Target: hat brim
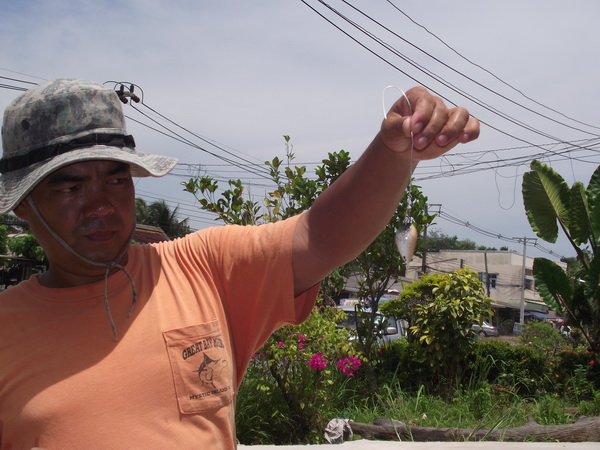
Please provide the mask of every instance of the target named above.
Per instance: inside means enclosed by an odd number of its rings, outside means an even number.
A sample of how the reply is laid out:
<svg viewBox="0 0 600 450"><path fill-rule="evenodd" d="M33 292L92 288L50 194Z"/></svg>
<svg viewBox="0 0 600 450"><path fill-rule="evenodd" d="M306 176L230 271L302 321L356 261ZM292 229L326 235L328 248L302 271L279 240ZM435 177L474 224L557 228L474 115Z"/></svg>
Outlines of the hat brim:
<svg viewBox="0 0 600 450"><path fill-rule="evenodd" d="M3 214L12 211L29 193L41 180L51 173L65 166L75 163L96 160L109 160L122 162L130 165L132 177L161 177L170 172L176 165L177 159L160 155L141 153L131 149L98 145L86 148L74 150L56 156L49 160L41 162L25 168L5 173L0 178L0 213Z"/></svg>

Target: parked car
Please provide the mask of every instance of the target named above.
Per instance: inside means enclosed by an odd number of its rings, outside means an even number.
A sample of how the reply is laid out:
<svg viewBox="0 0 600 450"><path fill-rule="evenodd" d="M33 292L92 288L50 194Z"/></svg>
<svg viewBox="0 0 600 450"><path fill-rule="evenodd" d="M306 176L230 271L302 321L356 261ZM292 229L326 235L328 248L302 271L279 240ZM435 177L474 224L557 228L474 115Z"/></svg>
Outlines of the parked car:
<svg viewBox="0 0 600 450"><path fill-rule="evenodd" d="M405 321L399 320L396 321L392 318L386 317L379 313L376 313L376 322L384 326L383 335L378 340L378 344L386 344L402 338L406 338L406 325ZM346 318L338 324L338 328L344 328L356 331L356 323L357 311L355 305L342 305L337 307L346 313Z"/></svg>
<svg viewBox="0 0 600 450"><path fill-rule="evenodd" d="M499 335L499 331L497 327L493 326L487 322L483 321L481 325L477 324L473 324L472 329L479 337L491 337L489 336L498 337Z"/></svg>

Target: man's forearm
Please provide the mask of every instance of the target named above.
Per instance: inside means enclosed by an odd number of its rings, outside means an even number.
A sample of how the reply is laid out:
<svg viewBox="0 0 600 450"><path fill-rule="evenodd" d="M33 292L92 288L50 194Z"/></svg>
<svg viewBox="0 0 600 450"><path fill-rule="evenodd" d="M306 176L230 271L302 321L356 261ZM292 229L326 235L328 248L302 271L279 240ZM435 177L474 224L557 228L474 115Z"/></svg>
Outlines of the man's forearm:
<svg viewBox="0 0 600 450"><path fill-rule="evenodd" d="M411 163L404 157L386 147L378 134L360 158L329 187L317 200L297 226L304 227L306 250L319 258L321 264L302 265L296 268L306 274L301 276L310 280L318 280L327 275L333 268L343 265L365 249L379 234L393 215L404 194L417 163Z"/></svg>

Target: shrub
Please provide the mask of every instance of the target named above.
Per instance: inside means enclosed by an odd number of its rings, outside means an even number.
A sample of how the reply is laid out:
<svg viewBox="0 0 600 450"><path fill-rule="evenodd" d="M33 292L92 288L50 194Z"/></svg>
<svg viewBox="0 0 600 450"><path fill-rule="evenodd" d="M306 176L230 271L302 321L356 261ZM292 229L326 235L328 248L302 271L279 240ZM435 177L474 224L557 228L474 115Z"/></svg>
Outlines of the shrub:
<svg viewBox="0 0 600 450"><path fill-rule="evenodd" d="M401 339L380 347L376 352L377 359L372 362L379 384L384 385L388 384L392 380L405 391L410 392L416 391L422 386L430 386L432 381L432 372L428 364L422 361L419 344L415 342L410 342L405 339Z"/></svg>
<svg viewBox="0 0 600 450"><path fill-rule="evenodd" d="M332 398L340 398L339 390L347 387L346 378L357 378L361 371L362 360L351 344L346 330L336 328L342 312L335 308L323 308L314 310L302 325L284 327L276 331L259 351L254 355L240 389L237 418L238 424L238 439L245 444L267 443L278 444L303 443L319 443L328 419L327 414L334 406ZM270 411L266 419L255 411Z"/></svg>
<svg viewBox="0 0 600 450"><path fill-rule="evenodd" d="M473 370L473 362L478 358L487 358L490 363L487 372L487 381L510 389L517 394L529 396L545 392L548 388L549 379L547 375L548 367L547 360L539 350L524 345L514 346L504 341L486 340L477 342L470 357L471 363L471 370Z"/></svg>
<svg viewBox="0 0 600 450"><path fill-rule="evenodd" d="M523 344L529 344L542 352L548 356L553 356L562 349L568 346L567 342L560 333L560 331L553 327L550 323L533 320L528 322L524 325L520 339Z"/></svg>
<svg viewBox="0 0 600 450"><path fill-rule="evenodd" d="M552 375L556 381L569 397L573 397L576 401L593 394L594 390L600 389L600 362L597 354L586 350L564 350L557 355L552 370Z"/></svg>

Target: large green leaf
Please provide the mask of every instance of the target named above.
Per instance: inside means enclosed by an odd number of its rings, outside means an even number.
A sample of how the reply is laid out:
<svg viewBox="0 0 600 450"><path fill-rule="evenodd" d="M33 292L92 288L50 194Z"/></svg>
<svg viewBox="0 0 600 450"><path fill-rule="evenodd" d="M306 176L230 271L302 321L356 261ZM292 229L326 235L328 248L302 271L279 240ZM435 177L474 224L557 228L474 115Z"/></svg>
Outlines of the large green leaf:
<svg viewBox="0 0 600 450"><path fill-rule="evenodd" d="M554 243L558 236L558 230L557 219L561 221L564 226L568 228L568 205L570 193L568 185L560 175L548 166L534 160L531 164L532 171L524 174L522 189L525 210L530 224L537 236L549 242Z"/></svg>
<svg viewBox="0 0 600 450"><path fill-rule="evenodd" d="M586 243L590 237L591 225L588 208L588 203L587 194L583 184L580 182L575 182L571 188L570 195L569 222L570 225L569 230L571 237L576 244L579 245Z"/></svg>
<svg viewBox="0 0 600 450"><path fill-rule="evenodd" d="M585 281L584 290L585 296L588 300L597 299L600 291L600 253L596 253L593 258L590 264L590 267L585 276Z"/></svg>
<svg viewBox="0 0 600 450"><path fill-rule="evenodd" d="M591 177L587 188L588 194L588 198L591 198L597 196L600 192L600 165L599 165L594 172Z"/></svg>
<svg viewBox="0 0 600 450"><path fill-rule="evenodd" d="M563 269L554 262L544 258L534 258L533 271L536 287L544 302L552 309L556 311L560 314L563 314L565 309L563 303L570 308L571 306L573 293L571 283Z"/></svg>
<svg viewBox="0 0 600 450"><path fill-rule="evenodd" d="M593 174L588 185L587 192L589 215L591 223L591 232L595 243L600 245L600 167L599 165Z"/></svg>

